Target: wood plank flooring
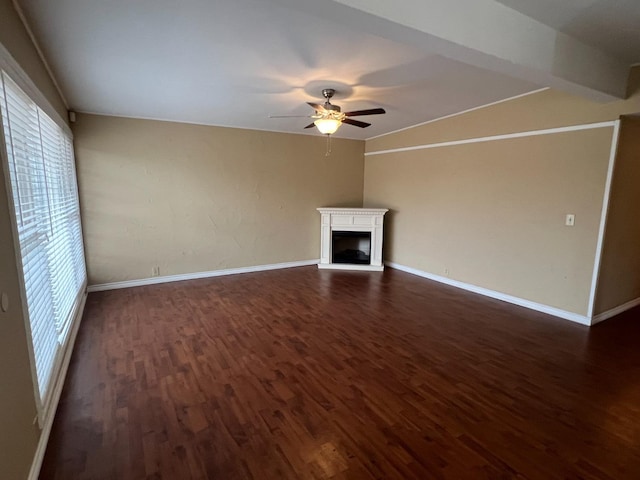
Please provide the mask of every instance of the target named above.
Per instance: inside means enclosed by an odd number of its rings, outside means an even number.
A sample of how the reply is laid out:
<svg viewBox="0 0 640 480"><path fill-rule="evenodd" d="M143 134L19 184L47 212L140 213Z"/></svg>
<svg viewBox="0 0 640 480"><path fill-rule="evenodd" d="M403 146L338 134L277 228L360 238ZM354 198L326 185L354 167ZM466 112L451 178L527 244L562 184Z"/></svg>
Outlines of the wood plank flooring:
<svg viewBox="0 0 640 480"><path fill-rule="evenodd" d="M389 269L383 273L320 271L314 267L299 268L110 291L90 295L42 470L40 479L223 479L640 479L640 309L633 310L591 329Z"/></svg>

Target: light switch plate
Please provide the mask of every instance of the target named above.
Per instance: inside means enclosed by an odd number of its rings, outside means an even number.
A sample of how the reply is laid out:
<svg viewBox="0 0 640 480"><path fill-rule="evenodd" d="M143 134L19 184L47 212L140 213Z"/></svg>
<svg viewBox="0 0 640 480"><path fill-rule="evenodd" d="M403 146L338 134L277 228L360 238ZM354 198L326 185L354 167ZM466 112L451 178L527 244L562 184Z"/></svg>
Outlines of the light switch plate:
<svg viewBox="0 0 640 480"><path fill-rule="evenodd" d="M574 226L575 224L575 215L573 214L567 214L566 216L565 225L568 226Z"/></svg>

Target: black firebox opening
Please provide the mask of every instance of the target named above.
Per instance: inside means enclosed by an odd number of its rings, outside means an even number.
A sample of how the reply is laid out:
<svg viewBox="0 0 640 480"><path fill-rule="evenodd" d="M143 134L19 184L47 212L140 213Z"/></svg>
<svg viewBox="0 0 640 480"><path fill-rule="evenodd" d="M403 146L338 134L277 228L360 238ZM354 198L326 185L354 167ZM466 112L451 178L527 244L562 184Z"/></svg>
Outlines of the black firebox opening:
<svg viewBox="0 0 640 480"><path fill-rule="evenodd" d="M362 264L366 265L370 264L371 242L371 232L336 231L332 231L332 263Z"/></svg>

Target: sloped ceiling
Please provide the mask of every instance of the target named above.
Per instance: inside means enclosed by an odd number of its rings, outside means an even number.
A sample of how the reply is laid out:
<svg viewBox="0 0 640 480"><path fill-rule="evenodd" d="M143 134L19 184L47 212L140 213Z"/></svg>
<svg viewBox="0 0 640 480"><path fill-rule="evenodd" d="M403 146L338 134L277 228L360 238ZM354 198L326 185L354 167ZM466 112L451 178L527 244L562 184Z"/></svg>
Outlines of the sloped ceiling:
<svg viewBox="0 0 640 480"><path fill-rule="evenodd" d="M381 106L389 113L360 119L373 123L367 130L344 125L335 136L364 139L532 91L549 85L609 99L622 90L621 77L633 53L625 41L607 45L606 52L583 40L561 37L563 46L581 49L581 69L592 67L590 78L582 82L570 63L558 68L558 47L547 60L545 35L554 32L534 10L524 15L509 7L525 10L529 2L481 0L430 0L396 0L387 4L396 10L386 12L385 2L354 1L308 0L183 0L179 2L167 0L67 0L61 1L22 0L18 2L72 110L84 112L298 133L318 134L315 129L303 130L309 118L269 118L269 115L308 115L314 112L304 102L319 102L322 88L334 88L338 91L333 101L349 111ZM505 36L504 25L517 33L519 25L530 26L529 43ZM471 16L478 3L487 3L486 8ZM576 8L591 1L572 0ZM578 30L588 37L587 28ZM487 25L496 17L496 25Z"/></svg>
<svg viewBox="0 0 640 480"><path fill-rule="evenodd" d="M632 64L640 63L640 1L636 0L527 0L497 0L501 3L575 38L600 49L611 55L625 60Z"/></svg>

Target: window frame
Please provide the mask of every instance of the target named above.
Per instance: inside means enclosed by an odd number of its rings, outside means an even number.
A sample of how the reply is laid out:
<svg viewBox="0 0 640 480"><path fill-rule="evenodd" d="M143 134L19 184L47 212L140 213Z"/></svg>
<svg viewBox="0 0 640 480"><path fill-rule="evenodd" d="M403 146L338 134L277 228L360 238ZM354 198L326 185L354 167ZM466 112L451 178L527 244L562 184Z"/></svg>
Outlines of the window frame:
<svg viewBox="0 0 640 480"><path fill-rule="evenodd" d="M56 353L47 388L42 396L36 366L36 359L27 299L21 246L20 241L12 181L7 152L11 146L6 144L3 126L0 123L0 160L5 178L5 184L18 279L21 311L27 336L27 345L38 424L41 429L47 429L51 426L64 381L87 296L87 277L80 206L72 131L67 124L9 53L4 46L0 43L0 71L5 73L37 107L38 117L42 112L62 131L65 149L70 149L72 169L72 181L77 201L77 218L82 250L82 271L83 279L80 287L72 302L69 319L64 319L66 323L65 332L60 332L54 318L53 320L60 337L64 337ZM4 95L3 82L0 82L0 93ZM41 134L40 120L38 119L38 133Z"/></svg>

